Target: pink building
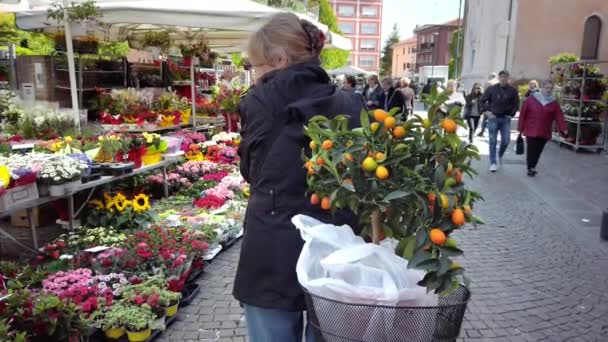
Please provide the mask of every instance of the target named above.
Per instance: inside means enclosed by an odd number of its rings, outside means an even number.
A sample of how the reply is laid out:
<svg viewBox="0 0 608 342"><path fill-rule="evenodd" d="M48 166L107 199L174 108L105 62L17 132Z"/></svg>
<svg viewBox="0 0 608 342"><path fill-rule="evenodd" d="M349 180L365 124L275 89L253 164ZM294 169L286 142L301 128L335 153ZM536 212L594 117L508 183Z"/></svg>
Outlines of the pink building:
<svg viewBox="0 0 608 342"><path fill-rule="evenodd" d="M382 0L330 0L338 19L339 27L345 37L351 39L352 45L352 49L349 64L372 72L378 73L380 66L381 36L382 18Z"/></svg>
<svg viewBox="0 0 608 342"><path fill-rule="evenodd" d="M416 72L417 48L417 37L411 37L411 38L403 40L393 45L392 72L392 77L397 78L408 77L413 78Z"/></svg>

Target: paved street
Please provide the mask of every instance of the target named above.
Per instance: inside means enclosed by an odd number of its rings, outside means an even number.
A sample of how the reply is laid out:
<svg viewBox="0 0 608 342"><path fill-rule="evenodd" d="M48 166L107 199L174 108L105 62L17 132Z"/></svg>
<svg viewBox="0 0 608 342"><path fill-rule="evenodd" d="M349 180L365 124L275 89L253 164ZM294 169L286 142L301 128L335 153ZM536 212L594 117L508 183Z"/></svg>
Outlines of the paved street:
<svg viewBox="0 0 608 342"><path fill-rule="evenodd" d="M487 171L487 139L479 139L477 144L484 155L478 166L480 173L473 186L483 194L486 200L475 209L487 224L477 229L469 228L455 235L466 252L461 261L472 281L471 288L473 294L461 333L461 341L608 341L608 243L599 240L600 211L608 202L608 156L595 154L576 154L551 142L541 159L538 178L526 178L523 157L515 155L511 147L505 159L505 166L495 175ZM237 244L213 262L199 282L202 286L201 294L192 304L182 310L180 319L163 336L162 341L245 341L246 329L241 309L231 295L234 274L239 248Z"/></svg>

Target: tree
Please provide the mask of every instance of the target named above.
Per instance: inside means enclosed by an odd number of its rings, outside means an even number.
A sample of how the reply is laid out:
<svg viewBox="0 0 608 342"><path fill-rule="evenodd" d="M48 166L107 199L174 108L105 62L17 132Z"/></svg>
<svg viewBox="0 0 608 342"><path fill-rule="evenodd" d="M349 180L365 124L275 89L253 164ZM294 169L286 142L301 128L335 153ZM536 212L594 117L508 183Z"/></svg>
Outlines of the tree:
<svg viewBox="0 0 608 342"><path fill-rule="evenodd" d="M459 33L464 34L460 32L462 32L462 28L453 32L452 38L449 47L450 56L449 65L449 78L454 79L458 78L462 71L462 67L463 43L464 39L461 37L460 47L460 51L458 51L458 43ZM455 66L458 65L458 74L456 74Z"/></svg>
<svg viewBox="0 0 608 342"><path fill-rule="evenodd" d="M323 67L330 70L344 66L347 64L350 55L350 51L333 48L326 48L321 53L320 57ZM328 26L329 30L337 33L341 33L338 26L338 22L332 7L328 0L315 0L311 1L311 5L319 4L319 21L320 22Z"/></svg>
<svg viewBox="0 0 608 342"><path fill-rule="evenodd" d="M393 45L399 42L400 38L397 23L395 23L392 31L386 41L382 52L381 65L381 74L386 76L390 76L392 72Z"/></svg>

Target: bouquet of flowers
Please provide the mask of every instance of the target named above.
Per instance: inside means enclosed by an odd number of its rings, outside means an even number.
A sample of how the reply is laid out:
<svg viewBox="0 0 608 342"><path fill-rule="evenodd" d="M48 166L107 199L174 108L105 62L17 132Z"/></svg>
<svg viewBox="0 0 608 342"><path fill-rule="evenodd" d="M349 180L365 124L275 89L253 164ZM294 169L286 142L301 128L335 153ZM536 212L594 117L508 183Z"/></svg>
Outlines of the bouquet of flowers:
<svg viewBox="0 0 608 342"><path fill-rule="evenodd" d="M113 273L121 271L122 259L125 254L125 250L122 248L110 248L102 252L91 258L90 262L91 264L91 268L98 273L104 274Z"/></svg>

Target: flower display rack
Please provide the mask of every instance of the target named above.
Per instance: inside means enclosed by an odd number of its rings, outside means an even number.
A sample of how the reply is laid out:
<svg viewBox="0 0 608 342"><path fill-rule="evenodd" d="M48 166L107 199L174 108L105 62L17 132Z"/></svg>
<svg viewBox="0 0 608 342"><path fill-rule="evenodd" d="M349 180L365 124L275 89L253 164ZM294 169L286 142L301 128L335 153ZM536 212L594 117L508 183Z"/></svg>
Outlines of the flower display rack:
<svg viewBox="0 0 608 342"><path fill-rule="evenodd" d="M32 208L34 208L61 198L68 198L68 226L70 231L74 231L74 220L75 214L80 210L75 210L74 205L74 195L79 192L87 190L94 191L96 187L148 172L157 169L163 169L163 175L166 175L166 168L173 162L169 161L163 161L160 163L139 168L130 173L125 173L118 176L105 176L95 180L80 184L70 189L71 190L60 197L52 197L48 196L42 197L16 205L7 210L0 212L0 217L8 216L13 213L23 210L27 210L28 216L32 215ZM38 250L38 239L37 228L33 219L30 219L33 244L34 249ZM164 195L168 198L168 191L167 182L165 178L164 183ZM0 227L0 234L9 236L11 235Z"/></svg>
<svg viewBox="0 0 608 342"><path fill-rule="evenodd" d="M555 132L552 139L561 145L571 146L576 152L581 149L600 152L607 150L606 146L608 131L608 78L599 70L608 70L608 61L580 61L571 63L556 64L551 71L553 78L557 80L558 98L568 126L568 135L565 139Z"/></svg>

